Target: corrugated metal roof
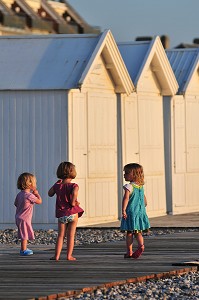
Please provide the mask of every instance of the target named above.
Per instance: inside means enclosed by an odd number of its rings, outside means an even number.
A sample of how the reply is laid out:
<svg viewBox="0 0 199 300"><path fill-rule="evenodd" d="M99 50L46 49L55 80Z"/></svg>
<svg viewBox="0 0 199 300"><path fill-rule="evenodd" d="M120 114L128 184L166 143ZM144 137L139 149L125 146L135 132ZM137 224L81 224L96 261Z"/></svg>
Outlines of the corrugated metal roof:
<svg viewBox="0 0 199 300"><path fill-rule="evenodd" d="M79 80L88 62L91 55L100 39L101 35L51 35L47 36L32 36L0 37L0 89L7 90L40 89L67 89L76 88Z"/></svg>
<svg viewBox="0 0 199 300"><path fill-rule="evenodd" d="M166 50L166 53L175 75L179 85L179 88L178 93L180 94L184 93L191 77L192 76L195 69L196 64L198 64L199 60L199 48L194 48L196 49L176 49Z"/></svg>
<svg viewBox="0 0 199 300"><path fill-rule="evenodd" d="M80 88L84 83L99 55L102 55L105 66L108 70L112 79L116 93L124 93L129 94L134 90L134 86L121 56L119 50L111 33L108 29L99 35L84 34L66 35L25 36L5 37L0 37L0 90L42 90L69 89Z"/></svg>
<svg viewBox="0 0 199 300"><path fill-rule="evenodd" d="M125 63L132 80L138 91L139 87L139 83L140 79L145 72L149 67L151 65L159 82L162 89L161 91L162 95L174 95L178 89L178 85L170 64L160 39L158 36L153 38L153 40L149 41L136 42L124 43L118 43L118 47L121 53L123 59Z"/></svg>
<svg viewBox="0 0 199 300"><path fill-rule="evenodd" d="M140 73L140 69L142 66L145 57L148 50L150 46L151 42L146 41L144 42L135 42L119 43L117 44L123 59L126 65L127 69L134 84L136 84L138 79L138 74Z"/></svg>

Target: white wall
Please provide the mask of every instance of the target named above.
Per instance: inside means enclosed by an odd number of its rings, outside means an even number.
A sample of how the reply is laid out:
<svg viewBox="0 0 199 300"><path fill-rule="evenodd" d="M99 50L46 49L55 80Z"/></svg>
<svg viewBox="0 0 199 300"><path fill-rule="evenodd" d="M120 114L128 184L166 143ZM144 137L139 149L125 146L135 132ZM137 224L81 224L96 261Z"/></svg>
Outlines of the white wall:
<svg viewBox="0 0 199 300"><path fill-rule="evenodd" d="M198 198L199 190L199 138L198 126L199 106L199 96L186 95L184 96L177 95L171 99L171 109L172 113L171 117L172 135L172 209L171 213L174 214L186 213L199 211L199 202Z"/></svg>
<svg viewBox="0 0 199 300"><path fill-rule="evenodd" d="M16 195L19 191L16 186L18 176L23 172L31 172L35 174L37 178L38 188L43 200L42 205L35 205L35 212L33 218L33 223L41 224L41 227L47 223L51 226L56 222L55 215L55 201L47 197L48 188L56 181L56 169L61 160L66 160L68 155L67 150L67 125L68 121L67 104L67 96L66 92L56 91L27 91L29 92L21 91L1 91L0 94L0 184L0 228L14 226L15 222L14 216L15 212L14 202Z"/></svg>

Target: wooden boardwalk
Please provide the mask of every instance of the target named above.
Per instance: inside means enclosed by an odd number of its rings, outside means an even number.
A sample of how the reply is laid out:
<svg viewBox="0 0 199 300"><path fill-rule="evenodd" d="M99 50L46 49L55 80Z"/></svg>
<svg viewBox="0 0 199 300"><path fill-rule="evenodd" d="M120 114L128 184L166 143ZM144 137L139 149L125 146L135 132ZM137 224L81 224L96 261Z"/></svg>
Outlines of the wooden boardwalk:
<svg viewBox="0 0 199 300"><path fill-rule="evenodd" d="M0 298L5 300L10 299L32 299L53 294L63 293L69 290L80 290L85 287L97 286L105 283L124 280L135 277L161 273L184 268L181 266L173 266L172 263L199 259L199 232L186 232L160 236L151 236L145 238L145 251L142 257L137 260L130 259L124 261L123 256L125 249L125 242L116 242L96 244L75 247L74 255L78 258L76 262L65 261L65 251L63 250L62 256L60 262L50 261L49 259L54 253L54 246L35 246L31 247L35 252L33 256L27 257L19 257L19 246L15 247L12 246L0 245Z"/></svg>

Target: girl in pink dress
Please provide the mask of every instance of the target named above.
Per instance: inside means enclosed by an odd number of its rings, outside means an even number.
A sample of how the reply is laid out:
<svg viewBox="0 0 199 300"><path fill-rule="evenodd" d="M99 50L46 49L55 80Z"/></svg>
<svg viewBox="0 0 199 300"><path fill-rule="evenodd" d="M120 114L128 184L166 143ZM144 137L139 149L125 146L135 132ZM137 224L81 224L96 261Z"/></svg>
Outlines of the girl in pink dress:
<svg viewBox="0 0 199 300"><path fill-rule="evenodd" d="M58 219L58 235L55 250L55 255L50 259L58 261L62 250L65 235L67 235L67 260L77 260L72 256L74 245L74 241L78 218L81 217L84 211L79 205L80 204L77 199L79 187L76 183L71 182L77 175L75 167L72 163L68 162L62 162L58 167L57 172L57 176L60 180L57 181L50 189L48 193L49 197L56 195L56 216Z"/></svg>
<svg viewBox="0 0 199 300"><path fill-rule="evenodd" d="M42 204L42 199L38 192L36 188L36 178L33 174L27 173L22 173L19 177L17 183L17 188L21 190L17 195L14 204L16 207L15 221L18 228L18 238L21 239L21 246L20 255L25 256L32 255L33 251L27 248L27 241L35 239L34 233L31 222L32 222L33 208L34 204Z"/></svg>

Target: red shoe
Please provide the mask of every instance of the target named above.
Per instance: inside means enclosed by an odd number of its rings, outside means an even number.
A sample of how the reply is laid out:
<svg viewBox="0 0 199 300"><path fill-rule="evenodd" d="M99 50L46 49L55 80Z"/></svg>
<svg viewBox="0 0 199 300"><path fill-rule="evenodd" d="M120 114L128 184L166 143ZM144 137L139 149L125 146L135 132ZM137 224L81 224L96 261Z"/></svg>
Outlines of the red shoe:
<svg viewBox="0 0 199 300"><path fill-rule="evenodd" d="M140 245L142 246L139 246L137 250L132 254L132 258L137 259L141 256L144 251L144 245Z"/></svg>

